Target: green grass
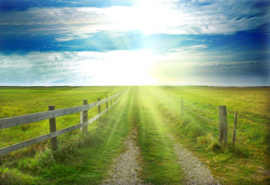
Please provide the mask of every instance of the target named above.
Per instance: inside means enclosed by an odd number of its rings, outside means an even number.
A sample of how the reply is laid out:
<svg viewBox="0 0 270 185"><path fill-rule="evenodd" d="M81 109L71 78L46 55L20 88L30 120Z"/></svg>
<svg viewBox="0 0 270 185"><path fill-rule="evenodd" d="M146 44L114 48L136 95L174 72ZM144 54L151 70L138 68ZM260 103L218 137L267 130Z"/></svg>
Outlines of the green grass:
<svg viewBox="0 0 270 185"><path fill-rule="evenodd" d="M25 156L11 159L5 158L0 168L0 181L6 184L90 184L99 184L103 178L107 177L107 172L117 154L123 150L123 142L130 131L132 126L130 120L129 109L132 109L128 92L119 103L110 111L108 115L103 116L101 123L95 122L89 125L89 134L85 136L79 133L73 135L75 136L60 140L59 149L54 152L49 149L45 149L34 154L34 156Z"/></svg>
<svg viewBox="0 0 270 185"><path fill-rule="evenodd" d="M181 166L177 163L177 159L174 153L172 140L170 140L168 136L170 133L165 124L155 113L156 108L149 102L149 98L145 98L145 95L142 89L134 87L132 91L135 91L135 100L136 102L134 107L135 121L138 128L138 142L141 148L144 163L142 172L145 182L155 184L181 184L183 177Z"/></svg>
<svg viewBox="0 0 270 185"><path fill-rule="evenodd" d="M65 134L63 138L59 138L59 149L55 152L48 149L49 143L37 146L33 146L33 148L41 148L29 156L19 151L17 153L22 155L14 158L15 155L8 155L2 160L0 170L0 180L7 184L99 184L105 178L114 158L125 149L123 145L125 138L132 129L138 129L138 143L142 151L142 155L139 162L142 166L142 170L139 174L141 179L148 183L157 184L162 184L166 183L173 184L181 184L183 177L181 169L173 152L172 144L167 135L169 131L166 127L165 123L159 121L154 116L153 110L145 110L141 108L149 106L146 101L143 101L142 94L135 86L127 92L121 102L114 107L108 116L103 118L105 121L101 123L95 122L89 126L89 135L85 136L78 132L72 133L72 136Z"/></svg>
<svg viewBox="0 0 270 185"><path fill-rule="evenodd" d="M269 162L269 118L269 88L238 88L204 87L132 87L112 110L108 116L104 116L104 123L94 122L89 127L89 135L83 136L79 130L59 136L59 151L51 152L49 141L34 145L2 157L0 157L0 183L13 184L97 184L107 177L107 173L115 157L124 150L123 143L126 137L132 129L136 128L138 132L137 140L141 150L140 162L142 169L140 176L145 182L155 184L180 184L183 178L181 166L177 164L177 160L173 151L173 144L167 135L171 134L176 137L177 142L181 143L193 152L203 163L208 165L215 176L219 176L225 184L269 184L269 177L264 172L270 169ZM119 91L124 87L80 87L76 88L66 87L40 88L0 88L0 118L15 116L37 112L46 111L49 105L56 105L56 109L61 108L81 105L83 99L87 99L89 103ZM49 124L46 120L41 122L0 130L0 148L28 139L49 133ZM218 105L227 105L229 134L227 147L221 146L218 142L218 131L211 128L218 128L218 122L213 122L209 122L193 114L187 112L187 108L199 115L211 120L218 121ZM57 130L79 123L79 114L74 114L57 118ZM231 145L231 138L233 125L234 111L238 112L237 140L235 145ZM181 105L180 101L183 96L184 102L184 117L181 116ZM97 108L89 111L89 118L97 114Z"/></svg>
<svg viewBox="0 0 270 185"><path fill-rule="evenodd" d="M156 102L160 102L159 113L163 115L168 124L178 138L180 142L191 150L204 162L209 165L213 173L217 176L221 176L225 184L269 184L269 176L261 171L263 169L269 171L269 121L270 117L269 112L269 93L270 88L239 88L205 87L153 87L147 89L149 93L156 96ZM218 142L218 131L212 128L218 128L219 123L207 121L189 112L185 109L189 109L199 115L218 122L218 105L227 105L229 135L228 136L228 146L222 147ZM238 114L237 139L235 146L232 143L232 135L234 115L235 110ZM185 116L181 117L181 96L184 100L184 115ZM169 107L168 104L168 93L169 95Z"/></svg>
<svg viewBox="0 0 270 185"><path fill-rule="evenodd" d="M95 101L99 98L105 98L107 94L109 96L123 89L123 87L52 87L48 88L44 87L12 88L5 88L1 87L0 90L0 118L10 117L45 111L47 111L49 105L55 105L55 108L58 109L69 107L82 105L82 100L87 99L89 104L90 103ZM48 120L45 120L37 122L23 125L2 130L0 130L0 148L4 147L20 142L49 133L49 125ZM80 112L75 114L63 116L56 118L57 124L57 130L61 129L80 123ZM97 114L97 108L89 110L89 118ZM23 155L25 154L15 153L13 154L19 155ZM69 134L71 135L78 132L76 131ZM102 111L105 107L105 105L102 105ZM40 145L45 146L43 145L47 142L39 144ZM67 136L59 136L61 138ZM31 149L36 150L36 147ZM27 152L32 152L28 150Z"/></svg>

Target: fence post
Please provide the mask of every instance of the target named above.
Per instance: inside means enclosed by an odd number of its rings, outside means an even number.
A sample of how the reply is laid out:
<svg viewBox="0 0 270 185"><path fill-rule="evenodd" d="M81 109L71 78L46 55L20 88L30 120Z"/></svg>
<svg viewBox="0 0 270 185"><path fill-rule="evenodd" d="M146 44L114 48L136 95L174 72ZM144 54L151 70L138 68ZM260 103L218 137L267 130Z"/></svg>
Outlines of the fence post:
<svg viewBox="0 0 270 185"><path fill-rule="evenodd" d="M101 105L99 105L98 108L98 114L102 113L101 112ZM98 118L99 122L101 121L100 117ZM100 101L100 98L97 100Z"/></svg>
<svg viewBox="0 0 270 185"><path fill-rule="evenodd" d="M181 98L181 116L183 116L183 98Z"/></svg>
<svg viewBox="0 0 270 185"><path fill-rule="evenodd" d="M50 120L49 118L50 129L50 133L55 132L56 130L56 120L55 118L51 118ZM57 150L57 137L55 137L51 138L51 140L52 150L55 151ZM49 111L54 110L55 110L55 106L53 105L49 105L48 108Z"/></svg>
<svg viewBox="0 0 270 185"><path fill-rule="evenodd" d="M88 121L88 110L81 112L81 123L87 121ZM81 127L81 130L83 134L89 133L88 132L88 125ZM83 100L83 105L87 105L88 103L88 101L87 100Z"/></svg>
<svg viewBox="0 0 270 185"><path fill-rule="evenodd" d="M237 120L237 112L235 112L234 119L234 125L233 136L232 141L234 145L236 138L236 134Z"/></svg>
<svg viewBox="0 0 270 185"><path fill-rule="evenodd" d="M227 117L226 106L219 106L219 142L222 144L226 145L227 141L227 134L228 130L227 121Z"/></svg>
<svg viewBox="0 0 270 185"><path fill-rule="evenodd" d="M108 100L106 103L106 110L107 108L108 109ZM108 99L108 96L106 96L106 99ZM108 114L108 110L107 111L107 115Z"/></svg>

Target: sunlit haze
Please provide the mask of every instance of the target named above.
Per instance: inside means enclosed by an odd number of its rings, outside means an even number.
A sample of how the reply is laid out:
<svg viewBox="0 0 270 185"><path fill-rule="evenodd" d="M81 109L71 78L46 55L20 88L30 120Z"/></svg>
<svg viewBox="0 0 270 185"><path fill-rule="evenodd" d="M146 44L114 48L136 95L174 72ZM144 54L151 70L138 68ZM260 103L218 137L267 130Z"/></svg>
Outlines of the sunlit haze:
<svg viewBox="0 0 270 185"><path fill-rule="evenodd" d="M215 1L207 0L124 0L103 0L99 1L75 0L58 1L48 0L39 1L33 0L19 1L0 0L0 85L11 85L28 86L43 85L47 86L68 85L74 86L93 85L204 85L227 86L256 86L269 85L269 31L270 25L269 2L262 0L219 0Z"/></svg>

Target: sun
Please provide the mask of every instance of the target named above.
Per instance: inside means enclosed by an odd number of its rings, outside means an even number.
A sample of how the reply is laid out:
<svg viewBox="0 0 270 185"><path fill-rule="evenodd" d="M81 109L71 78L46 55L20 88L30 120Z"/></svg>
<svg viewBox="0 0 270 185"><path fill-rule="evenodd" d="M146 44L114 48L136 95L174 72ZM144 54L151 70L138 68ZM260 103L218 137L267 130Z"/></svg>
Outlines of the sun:
<svg viewBox="0 0 270 185"><path fill-rule="evenodd" d="M80 73L87 75L87 74L91 75L91 84L96 85L150 85L155 84L155 79L151 76L150 72L154 63L154 56L151 49L145 49L143 50L132 51L128 50L119 50L111 51L103 53L95 52L96 53L90 52L85 53L85 55L88 55L80 68ZM88 58L94 58L95 55L95 60Z"/></svg>
<svg viewBox="0 0 270 185"><path fill-rule="evenodd" d="M119 84L126 85L145 85L152 84L154 83L154 79L150 76L150 70L152 66L153 62L153 58L151 50L143 50L139 51L127 51L123 52L121 57L118 61L114 61L117 63L117 67L116 72L114 76Z"/></svg>

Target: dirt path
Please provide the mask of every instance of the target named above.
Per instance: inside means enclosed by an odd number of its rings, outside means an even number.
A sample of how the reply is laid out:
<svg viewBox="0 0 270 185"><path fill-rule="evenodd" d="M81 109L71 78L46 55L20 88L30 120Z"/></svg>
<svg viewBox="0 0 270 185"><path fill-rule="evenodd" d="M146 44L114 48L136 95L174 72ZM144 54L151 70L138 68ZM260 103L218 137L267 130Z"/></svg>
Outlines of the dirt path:
<svg viewBox="0 0 270 185"><path fill-rule="evenodd" d="M141 171L141 167L139 165L137 161L140 156L140 150L136 142L137 135L137 131L133 130L131 135L128 136L125 142L126 151L119 155L119 156L114 162L114 164L109 172L110 176L108 179L103 180L102 185L107 185L111 184L118 185L127 185L125 184L134 185L143 185L143 181L138 177L138 173ZM179 163L183 169L185 176L183 184L188 185L221 185L212 175L210 170L205 165L201 163L197 157L193 155L190 151L184 148L181 144L177 144L173 136L169 136L174 143L173 147Z"/></svg>
<svg viewBox="0 0 270 185"><path fill-rule="evenodd" d="M137 135L138 134L135 128L127 138L124 144L126 149L125 152L121 153L118 158L114 161L114 164L109 172L110 176L108 179L103 180L102 185L107 185L111 184L118 185L143 185L142 181L138 176L139 173L141 169L137 161L140 156L140 150L138 146L136 141Z"/></svg>
<svg viewBox="0 0 270 185"><path fill-rule="evenodd" d="M169 136L170 138L174 143L174 149L175 153L184 172L184 182L182 182L186 185L220 185L220 184L212 175L210 170L205 165L201 163L197 157L193 155L190 151L184 148L181 144L177 144L173 136Z"/></svg>

